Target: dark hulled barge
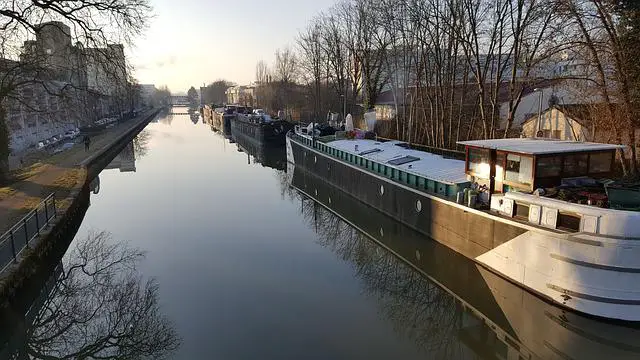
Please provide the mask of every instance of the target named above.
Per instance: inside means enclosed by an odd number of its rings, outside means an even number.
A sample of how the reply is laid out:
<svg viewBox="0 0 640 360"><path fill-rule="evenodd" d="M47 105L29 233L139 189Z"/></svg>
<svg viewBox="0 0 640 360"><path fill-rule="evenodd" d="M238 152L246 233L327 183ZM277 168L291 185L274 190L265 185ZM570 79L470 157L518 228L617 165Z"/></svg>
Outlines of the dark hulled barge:
<svg viewBox="0 0 640 360"><path fill-rule="evenodd" d="M264 114L256 114L239 112L231 120L231 131L234 136L241 134L251 138L260 143L275 145L284 145L286 134L294 126L289 122L284 120L274 119Z"/></svg>

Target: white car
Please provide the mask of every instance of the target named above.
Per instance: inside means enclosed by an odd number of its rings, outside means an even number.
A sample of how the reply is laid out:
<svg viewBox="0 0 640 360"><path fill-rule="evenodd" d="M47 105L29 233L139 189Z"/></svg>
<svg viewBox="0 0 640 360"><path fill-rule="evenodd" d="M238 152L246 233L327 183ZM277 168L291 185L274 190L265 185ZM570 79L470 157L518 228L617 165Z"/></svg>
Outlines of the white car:
<svg viewBox="0 0 640 360"><path fill-rule="evenodd" d="M74 139L78 134L75 129L73 130L69 130L64 133L63 138L66 139Z"/></svg>
<svg viewBox="0 0 640 360"><path fill-rule="evenodd" d="M259 115L264 115L265 113L266 112L262 109L254 109L253 112L254 114Z"/></svg>

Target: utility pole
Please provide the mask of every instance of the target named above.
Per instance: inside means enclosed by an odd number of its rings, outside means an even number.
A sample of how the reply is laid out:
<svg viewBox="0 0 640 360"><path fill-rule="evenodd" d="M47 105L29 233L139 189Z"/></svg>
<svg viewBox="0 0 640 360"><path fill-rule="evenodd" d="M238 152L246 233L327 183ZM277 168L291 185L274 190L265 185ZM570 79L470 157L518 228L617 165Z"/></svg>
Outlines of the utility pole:
<svg viewBox="0 0 640 360"><path fill-rule="evenodd" d="M542 137L541 128L541 123L542 119L541 114L542 108L543 92L541 88L536 88L535 87L534 92L539 92L539 99L538 116L537 129L535 137Z"/></svg>

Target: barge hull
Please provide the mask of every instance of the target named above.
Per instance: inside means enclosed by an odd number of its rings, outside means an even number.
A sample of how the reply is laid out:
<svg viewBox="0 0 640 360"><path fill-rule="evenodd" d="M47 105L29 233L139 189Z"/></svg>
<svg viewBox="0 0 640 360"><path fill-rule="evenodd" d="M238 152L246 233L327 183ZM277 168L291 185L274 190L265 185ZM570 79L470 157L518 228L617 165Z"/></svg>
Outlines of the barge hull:
<svg viewBox="0 0 640 360"><path fill-rule="evenodd" d="M350 194L356 199L388 215L456 251L519 286L560 306L608 320L640 321L640 293L637 289L640 282L640 241L565 233L537 227L508 218L466 207L451 201L393 181L373 172L335 158L312 147L287 137L287 161L292 163Z"/></svg>

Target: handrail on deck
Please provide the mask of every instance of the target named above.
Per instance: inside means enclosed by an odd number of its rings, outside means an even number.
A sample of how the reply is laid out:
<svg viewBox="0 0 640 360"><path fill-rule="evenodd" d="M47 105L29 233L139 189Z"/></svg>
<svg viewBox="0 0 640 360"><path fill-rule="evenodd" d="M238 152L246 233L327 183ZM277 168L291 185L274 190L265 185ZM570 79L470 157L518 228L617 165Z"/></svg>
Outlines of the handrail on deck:
<svg viewBox="0 0 640 360"><path fill-rule="evenodd" d="M37 237L44 228L49 225L50 221L57 216L57 212L55 200L55 193L51 193L32 210L16 223L0 237L0 274L11 263L17 263L17 257L30 243L36 237Z"/></svg>

